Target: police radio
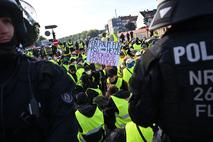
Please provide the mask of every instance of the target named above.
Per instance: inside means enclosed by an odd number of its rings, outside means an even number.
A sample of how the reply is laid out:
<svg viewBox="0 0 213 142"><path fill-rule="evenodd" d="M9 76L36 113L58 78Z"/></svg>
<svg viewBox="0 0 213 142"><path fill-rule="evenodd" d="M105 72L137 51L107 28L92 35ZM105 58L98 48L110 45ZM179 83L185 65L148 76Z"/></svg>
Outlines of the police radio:
<svg viewBox="0 0 213 142"><path fill-rule="evenodd" d="M39 106L40 102L39 104L35 98L34 96L32 99L31 97L30 104L29 102L28 107L30 115L34 116L39 117L39 112L40 104Z"/></svg>
<svg viewBox="0 0 213 142"><path fill-rule="evenodd" d="M33 92L31 79L30 72L30 66L31 68L30 63L29 59L28 61L27 59L28 63L28 74L27 72L28 76L29 85L30 93L30 101L28 105L28 108L29 114L38 118L40 116L39 109L41 106L41 104L37 101L35 96Z"/></svg>

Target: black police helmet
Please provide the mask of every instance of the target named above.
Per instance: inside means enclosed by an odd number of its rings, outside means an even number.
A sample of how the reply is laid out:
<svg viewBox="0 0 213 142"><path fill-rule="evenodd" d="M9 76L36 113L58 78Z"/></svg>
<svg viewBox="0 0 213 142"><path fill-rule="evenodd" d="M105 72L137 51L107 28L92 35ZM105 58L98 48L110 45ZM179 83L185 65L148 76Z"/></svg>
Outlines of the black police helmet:
<svg viewBox="0 0 213 142"><path fill-rule="evenodd" d="M11 15L11 18L13 22L15 28L16 36L19 44L20 43L22 44L25 43L25 39L27 31L26 27L24 23L23 10L22 12L21 6L19 2L20 1L14 0L0 0L0 9L7 9L8 13L9 11Z"/></svg>
<svg viewBox="0 0 213 142"><path fill-rule="evenodd" d="M37 40L39 38L40 30L39 31L40 26L38 22L37 21L37 15L35 9L27 2L23 0L20 0L21 10L22 8L24 20L24 25L26 29L26 33L23 29L22 31L23 33L22 35L23 41L22 45L24 46L28 46L34 44ZM19 0L16 0L18 1L19 1Z"/></svg>
<svg viewBox="0 0 213 142"><path fill-rule="evenodd" d="M12 20L14 25L17 38L18 42L24 46L27 46L32 44L37 40L39 33L39 32L38 28L40 27L38 23L31 16L24 8L26 8L26 5L28 5L34 10L32 6L28 3L22 0L0 0L0 9L4 9L10 12ZM23 7L22 5L24 4L25 6Z"/></svg>
<svg viewBox="0 0 213 142"><path fill-rule="evenodd" d="M9 12L10 16L10 17L12 20L13 24L15 28L16 35L18 39L17 38L19 44L23 38L21 38L25 35L26 31L26 28L24 22L23 13L21 9L21 7L17 1L15 0L0 0L0 10L1 14L4 12Z"/></svg>
<svg viewBox="0 0 213 142"><path fill-rule="evenodd" d="M175 24L181 22L185 21L198 17L202 16L209 15L213 14L213 0L157 0L158 2L157 12L156 13L150 25L149 29L152 31L159 28Z"/></svg>
<svg viewBox="0 0 213 142"><path fill-rule="evenodd" d="M18 4L15 0L0 0L0 10L6 10L8 11L6 12L10 12L10 13L12 17L11 17L14 23L15 26L16 24L23 21L23 19L22 10L21 10L19 5ZM3 11L1 11L2 14Z"/></svg>

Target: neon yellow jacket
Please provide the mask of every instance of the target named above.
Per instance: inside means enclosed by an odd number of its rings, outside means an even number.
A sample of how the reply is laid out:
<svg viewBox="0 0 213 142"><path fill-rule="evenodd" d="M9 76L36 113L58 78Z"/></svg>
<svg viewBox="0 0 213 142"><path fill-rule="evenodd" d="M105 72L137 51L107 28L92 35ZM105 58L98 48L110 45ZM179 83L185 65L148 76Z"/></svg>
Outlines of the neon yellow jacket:
<svg viewBox="0 0 213 142"><path fill-rule="evenodd" d="M123 79L119 77L118 77L117 81L115 85L118 89L119 91L122 85ZM109 85L110 83L109 78L108 77L107 82Z"/></svg>
<svg viewBox="0 0 213 142"><path fill-rule="evenodd" d="M102 91L98 88L87 88L87 90L90 89L96 91L99 95L97 96L102 96Z"/></svg>
<svg viewBox="0 0 213 142"><path fill-rule="evenodd" d="M118 78L116 84L115 84L118 89L120 90L120 89L122 85L123 79L122 78Z"/></svg>
<svg viewBox="0 0 213 142"><path fill-rule="evenodd" d="M68 72L67 73L76 85L76 83L77 83L72 75Z"/></svg>
<svg viewBox="0 0 213 142"><path fill-rule="evenodd" d="M125 67L123 70L123 80L125 80L128 84L130 77L131 79L132 74L134 70L134 65L133 67L128 69Z"/></svg>
<svg viewBox="0 0 213 142"><path fill-rule="evenodd" d="M77 69L76 73L77 77L77 81L79 85L80 83L80 79L84 71L85 71L84 68L79 68L80 69Z"/></svg>
<svg viewBox="0 0 213 142"><path fill-rule="evenodd" d="M54 60L52 59L50 60L49 61L57 65L59 64Z"/></svg>
<svg viewBox="0 0 213 142"><path fill-rule="evenodd" d="M125 127L126 124L131 121L131 119L128 113L128 101L122 98L114 97L116 96L111 96L111 97L119 111L118 115L116 112L116 122L115 124L117 128L120 128Z"/></svg>
<svg viewBox="0 0 213 142"><path fill-rule="evenodd" d="M112 34L114 42L118 42L118 38L116 34L114 33Z"/></svg>
<svg viewBox="0 0 213 142"><path fill-rule="evenodd" d="M137 128L135 123L133 122L128 122L125 127L126 133L126 142L144 142ZM146 140L148 142L152 142L153 136L153 132L152 128L148 127L146 128L139 126L139 128L142 134Z"/></svg>
<svg viewBox="0 0 213 142"><path fill-rule="evenodd" d="M63 64L63 67L66 69L67 73L69 69L69 65Z"/></svg>
<svg viewBox="0 0 213 142"><path fill-rule="evenodd" d="M75 113L77 119L83 131L83 132L78 131L78 138L80 142L84 142L86 140L84 140L82 135L89 135L99 131L99 130L103 128L104 124L104 119L103 114L99 109L98 107L97 107L95 112L93 116L89 118L82 114L77 110Z"/></svg>
<svg viewBox="0 0 213 142"><path fill-rule="evenodd" d="M141 44L137 45L139 44L133 44L133 46L134 50L139 51L141 50Z"/></svg>

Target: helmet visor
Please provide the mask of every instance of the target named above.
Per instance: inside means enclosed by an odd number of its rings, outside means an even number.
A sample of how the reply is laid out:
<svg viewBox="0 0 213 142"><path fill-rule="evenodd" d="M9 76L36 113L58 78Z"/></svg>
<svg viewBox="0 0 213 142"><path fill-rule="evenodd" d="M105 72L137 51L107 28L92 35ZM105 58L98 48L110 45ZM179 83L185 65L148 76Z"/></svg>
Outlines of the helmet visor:
<svg viewBox="0 0 213 142"><path fill-rule="evenodd" d="M23 11L23 16L31 25L35 25L33 24L38 23L37 20L37 14L34 8L27 2L23 0L20 0L21 7Z"/></svg>

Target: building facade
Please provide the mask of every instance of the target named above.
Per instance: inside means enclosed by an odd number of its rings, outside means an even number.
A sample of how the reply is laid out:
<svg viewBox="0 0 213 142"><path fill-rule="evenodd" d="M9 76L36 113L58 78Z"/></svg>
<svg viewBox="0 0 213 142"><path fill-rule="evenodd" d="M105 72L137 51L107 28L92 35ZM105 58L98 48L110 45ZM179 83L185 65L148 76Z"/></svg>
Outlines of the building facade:
<svg viewBox="0 0 213 142"><path fill-rule="evenodd" d="M107 30L109 34L118 33L119 33L127 31L126 27L124 26L130 22L136 25L137 17L138 16L134 16L128 15L130 16L120 16L117 18L113 18L109 20L107 25L104 27L109 29L105 29Z"/></svg>

